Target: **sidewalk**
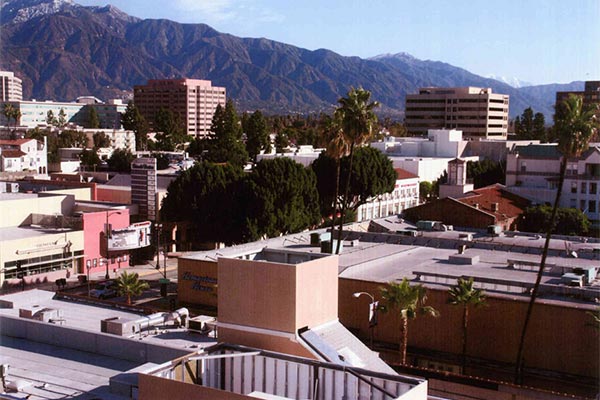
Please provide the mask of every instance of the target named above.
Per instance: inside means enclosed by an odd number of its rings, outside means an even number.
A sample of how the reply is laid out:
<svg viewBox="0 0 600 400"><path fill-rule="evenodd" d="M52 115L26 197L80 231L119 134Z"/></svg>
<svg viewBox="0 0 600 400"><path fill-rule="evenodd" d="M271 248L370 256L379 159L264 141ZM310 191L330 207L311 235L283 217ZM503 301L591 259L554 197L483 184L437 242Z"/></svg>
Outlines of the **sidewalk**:
<svg viewBox="0 0 600 400"><path fill-rule="evenodd" d="M113 269L109 270L110 279L114 279L119 276L122 272L133 273L137 273L140 278L150 275L164 272L164 261L161 257L160 268L156 269L156 261L153 260L146 264L131 266L125 266L119 269ZM166 268L167 272L177 271L177 258L167 258L167 266ZM92 281L101 280L105 279L106 272L102 271L98 271L90 274L89 279ZM73 273L67 280L67 282L78 282L78 275Z"/></svg>

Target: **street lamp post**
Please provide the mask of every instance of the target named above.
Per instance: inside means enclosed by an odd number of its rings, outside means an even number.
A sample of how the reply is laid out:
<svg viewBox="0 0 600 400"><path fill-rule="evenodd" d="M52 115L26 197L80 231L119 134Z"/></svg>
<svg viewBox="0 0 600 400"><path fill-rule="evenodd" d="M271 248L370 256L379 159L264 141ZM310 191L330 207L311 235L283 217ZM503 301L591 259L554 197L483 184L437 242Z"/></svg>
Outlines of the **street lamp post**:
<svg viewBox="0 0 600 400"><path fill-rule="evenodd" d="M376 315L378 303L375 299L373 295L367 292L356 292L352 294L355 298L359 298L361 295L365 295L369 297L371 301L369 308L369 319L370 341L370 348L373 349L374 335L374 328L377 324L377 315Z"/></svg>
<svg viewBox="0 0 600 400"><path fill-rule="evenodd" d="M109 226L109 216L112 215L116 214L121 215L121 211L114 211L112 212L106 211L106 225L105 229L106 229L105 233L106 241L106 269L105 278L107 281L110 277L109 272L109 239L111 230Z"/></svg>

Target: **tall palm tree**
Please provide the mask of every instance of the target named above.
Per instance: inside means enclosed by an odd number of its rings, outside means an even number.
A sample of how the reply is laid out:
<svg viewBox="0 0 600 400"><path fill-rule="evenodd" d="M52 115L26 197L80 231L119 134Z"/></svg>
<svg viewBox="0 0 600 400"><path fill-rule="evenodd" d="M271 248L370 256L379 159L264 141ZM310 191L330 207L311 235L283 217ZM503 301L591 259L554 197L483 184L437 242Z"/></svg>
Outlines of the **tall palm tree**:
<svg viewBox="0 0 600 400"><path fill-rule="evenodd" d="M145 290L149 289L148 283L140 281L137 273L128 273L125 270L116 280L117 288L117 292L122 296L126 296L126 301L128 305L131 305L131 300L132 296L138 296L142 294Z"/></svg>
<svg viewBox="0 0 600 400"><path fill-rule="evenodd" d="M383 313L394 309L399 311L401 320L400 329L400 347L401 363L406 365L406 358L408 331L408 320L416 318L419 315L428 315L436 317L439 316L439 312L431 306L425 306L426 298L426 288L421 284L411 286L408 279L404 278L400 283L393 282L389 282L386 287L381 287L381 295L384 304L380 308Z"/></svg>
<svg viewBox="0 0 600 400"><path fill-rule="evenodd" d="M7 121L7 125L10 132L10 119L14 119L15 123L14 128L11 132L11 135L13 139L15 135L17 126L18 125L18 121L22 116L22 114L20 110L9 103L5 103L4 106L3 111L3 115L6 117Z"/></svg>
<svg viewBox="0 0 600 400"><path fill-rule="evenodd" d="M335 184L335 188L333 200L333 211L331 225L332 240L335 230L335 215L337 214L339 193L340 177L340 170L341 160L343 157L348 155L349 147L343 135L340 124L339 118L339 114L333 116L334 117L325 128L326 137L328 143L325 151L328 156L335 160L336 167ZM331 242L333 247L333 239Z"/></svg>
<svg viewBox="0 0 600 400"><path fill-rule="evenodd" d="M598 129L597 110L584 110L582 97L571 94L564 102L557 107L557 113L554 130L558 138L558 148L562 155L560 166L559 180L550 220L546 232L546 238L539 268L528 306L521 334L515 369L515 383L521 383L523 368L523 354L527 330L531 317L534 304L537 297L547 257L550 239L556 223L557 210L560 202L568 159L578 158L589 146L590 140Z"/></svg>
<svg viewBox="0 0 600 400"><path fill-rule="evenodd" d="M467 333L469 317L469 306L479 307L485 305L486 300L486 296L483 290L474 287L474 278L471 277L467 279L459 278L456 285L449 288L449 296L448 303L454 305L463 307L463 311L462 326L463 330L462 335L462 362L463 372L466 364L467 342Z"/></svg>
<svg viewBox="0 0 600 400"><path fill-rule="evenodd" d="M373 110L380 105L378 102L370 102L371 93L359 87L358 89L353 88L348 92L347 97L343 97L338 100L339 106L335 112L335 118L340 121L343 137L345 141L349 146L349 167L346 179L344 195L341 204L340 220L336 253L339 253L344 220L347 206L351 178L353 157L355 147L363 144L371 137L373 128L377 121L377 117Z"/></svg>

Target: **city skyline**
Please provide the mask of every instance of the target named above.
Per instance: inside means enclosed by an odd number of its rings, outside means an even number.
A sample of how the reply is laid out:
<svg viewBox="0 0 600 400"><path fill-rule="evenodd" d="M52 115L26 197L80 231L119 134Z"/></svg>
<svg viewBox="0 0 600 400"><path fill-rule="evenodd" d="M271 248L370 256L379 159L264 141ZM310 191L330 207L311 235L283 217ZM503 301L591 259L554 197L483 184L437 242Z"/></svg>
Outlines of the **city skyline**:
<svg viewBox="0 0 600 400"><path fill-rule="evenodd" d="M221 32L243 37L262 37L312 50L325 48L345 56L372 57L380 54L406 52L419 59L441 61L463 68L482 76L504 77L508 80L516 79L531 84L566 83L577 80L600 80L600 47L588 45L600 39L600 25L596 22L600 14L600 3L593 0L580 0L574 4L557 1L533 1L522 3L512 0L482 8L465 1L446 3L438 0L426 3L390 2L369 3L332 1L325 4L311 0L289 7L289 3L270 0L246 1L200 1L176 0L167 9L155 0L77 0L78 4L102 6L110 3L132 16L155 19L164 18L184 23L205 23Z"/></svg>

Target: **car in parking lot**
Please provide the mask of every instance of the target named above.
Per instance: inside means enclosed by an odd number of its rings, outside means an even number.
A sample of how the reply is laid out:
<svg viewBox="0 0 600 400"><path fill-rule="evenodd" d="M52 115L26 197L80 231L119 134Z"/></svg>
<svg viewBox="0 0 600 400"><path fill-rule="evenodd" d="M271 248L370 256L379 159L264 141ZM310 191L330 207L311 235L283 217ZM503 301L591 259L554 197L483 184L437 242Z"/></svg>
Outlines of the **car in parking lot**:
<svg viewBox="0 0 600 400"><path fill-rule="evenodd" d="M117 290L116 285L114 281L106 281L96 285L95 288L90 291L90 296L95 298L104 299L112 298L117 296Z"/></svg>

